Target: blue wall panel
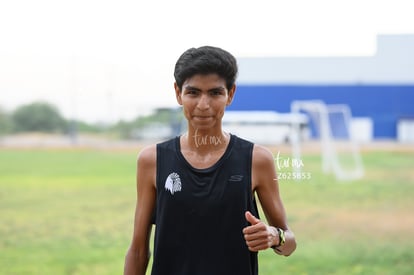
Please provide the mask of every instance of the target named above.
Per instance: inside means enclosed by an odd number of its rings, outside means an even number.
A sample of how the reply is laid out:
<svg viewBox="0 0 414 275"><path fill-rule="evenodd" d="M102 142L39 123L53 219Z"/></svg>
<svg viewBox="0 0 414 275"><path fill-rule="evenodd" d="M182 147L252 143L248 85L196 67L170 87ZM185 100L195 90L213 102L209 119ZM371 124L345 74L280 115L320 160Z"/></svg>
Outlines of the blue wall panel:
<svg viewBox="0 0 414 275"><path fill-rule="evenodd" d="M279 112L290 112L290 105L293 100L311 100L318 99L323 101L328 104L347 104L350 106L353 116L360 117L372 117L374 125L374 138L396 138L397 119L404 117L410 117L414 118L414 85L265 85L239 85L236 92L236 96L233 102L228 108L230 110L271 110Z"/></svg>

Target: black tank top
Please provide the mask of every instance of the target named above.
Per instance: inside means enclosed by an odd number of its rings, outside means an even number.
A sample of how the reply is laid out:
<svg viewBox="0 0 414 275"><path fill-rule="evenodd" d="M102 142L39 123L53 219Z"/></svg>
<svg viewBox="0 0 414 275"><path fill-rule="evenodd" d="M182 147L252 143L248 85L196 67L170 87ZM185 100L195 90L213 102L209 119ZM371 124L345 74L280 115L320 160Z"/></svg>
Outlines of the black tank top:
<svg viewBox="0 0 414 275"><path fill-rule="evenodd" d="M179 136L170 140L157 145L157 198L155 216L155 237L152 275L258 275L257 253L249 252L241 230L249 224L245 219L245 211L248 210L258 217L256 204L252 191L251 177L252 157L253 144L231 134L230 142L223 156L211 167L204 169L196 169L189 164L181 153Z"/></svg>

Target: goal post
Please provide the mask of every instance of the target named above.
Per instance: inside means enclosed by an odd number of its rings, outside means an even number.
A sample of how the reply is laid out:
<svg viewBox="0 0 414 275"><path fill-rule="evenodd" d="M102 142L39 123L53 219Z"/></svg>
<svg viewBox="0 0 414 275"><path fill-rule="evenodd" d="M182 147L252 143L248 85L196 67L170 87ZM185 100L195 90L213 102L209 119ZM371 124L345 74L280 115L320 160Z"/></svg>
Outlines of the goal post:
<svg viewBox="0 0 414 275"><path fill-rule="evenodd" d="M314 129L319 138L320 142L322 159L322 171L325 173L334 173L337 179L342 180L352 180L360 178L364 175L364 170L357 142L353 140L350 131L350 125L352 117L351 111L348 105L340 104L327 105L322 100L308 100L304 101L293 101L291 104L291 110L292 114L306 113L309 117L309 121L313 123ZM301 130L297 123L292 122L291 135L292 153L294 159L301 159L301 152L303 141L301 137ZM300 172L298 167L296 167L296 172Z"/></svg>

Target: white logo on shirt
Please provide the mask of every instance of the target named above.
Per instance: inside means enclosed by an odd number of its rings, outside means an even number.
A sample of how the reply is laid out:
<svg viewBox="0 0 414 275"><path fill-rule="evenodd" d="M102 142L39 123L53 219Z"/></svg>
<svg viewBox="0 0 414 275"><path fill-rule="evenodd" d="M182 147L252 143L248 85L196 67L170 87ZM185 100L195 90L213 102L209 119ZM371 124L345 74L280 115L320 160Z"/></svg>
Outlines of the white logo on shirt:
<svg viewBox="0 0 414 275"><path fill-rule="evenodd" d="M169 174L165 182L165 189L169 191L172 195L173 194L176 192L181 191L181 180L178 174L176 173L173 173Z"/></svg>

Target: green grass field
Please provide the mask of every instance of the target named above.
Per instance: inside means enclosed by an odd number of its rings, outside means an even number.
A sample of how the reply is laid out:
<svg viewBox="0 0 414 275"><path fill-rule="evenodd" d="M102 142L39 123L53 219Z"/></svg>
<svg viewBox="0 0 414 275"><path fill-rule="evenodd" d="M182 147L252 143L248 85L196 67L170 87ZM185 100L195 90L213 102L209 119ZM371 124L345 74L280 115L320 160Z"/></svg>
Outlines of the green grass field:
<svg viewBox="0 0 414 275"><path fill-rule="evenodd" d="M138 150L50 150L23 150L1 149L0 157L0 274L122 274L125 253L131 237L135 198L135 161ZM271 250L260 253L260 275L283 274L412 274L414 270L414 154L409 152L365 152L363 156L367 176L360 180L346 183L337 182L333 177L320 174L320 158L316 155L304 156L305 170L311 173L311 179L300 182L285 180L279 182L290 225L296 234L298 245L297 251L289 258L277 256Z"/></svg>

